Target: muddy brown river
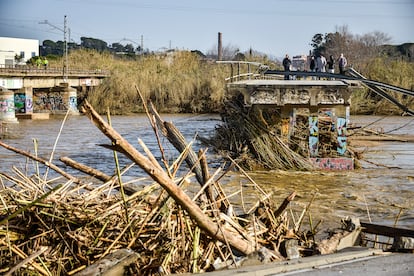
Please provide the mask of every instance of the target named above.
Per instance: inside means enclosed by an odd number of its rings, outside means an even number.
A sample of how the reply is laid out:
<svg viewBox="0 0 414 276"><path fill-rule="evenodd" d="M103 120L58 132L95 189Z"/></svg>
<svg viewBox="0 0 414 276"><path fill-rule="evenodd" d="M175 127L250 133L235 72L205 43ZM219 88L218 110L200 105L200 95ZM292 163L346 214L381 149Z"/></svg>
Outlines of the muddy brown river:
<svg viewBox="0 0 414 276"><path fill-rule="evenodd" d="M304 219L315 224L321 220L321 228L337 227L341 218L348 216L358 216L361 220L393 226L398 215L397 226L414 229L414 143L393 141L359 141L358 150L364 150L365 161L361 161L362 168L352 171L330 172L305 172L261 171L247 172L253 181L264 189L266 193L272 193L272 199L277 205L294 190L298 193L295 199L290 205L288 211L293 218L298 218L304 207L310 203L309 215ZM48 160L54 151L54 162L72 174L79 175L80 173L64 167L57 158L67 156L81 163L98 169L108 174L113 174L115 167L112 152L97 145L108 144L108 139L100 133L85 116L70 116L62 127L63 115L46 120L20 120L19 124L13 127L11 135L1 141L18 148L34 152L34 140L38 141L38 155ZM160 159L157 143L153 132L145 115L135 115L133 116L112 116L112 126L134 145L138 145L137 138L142 139L155 155ZM220 122L218 115L172 115L162 114L164 120L173 122L189 141L197 135L209 137ZM351 116L351 121L354 125L363 126L369 125L370 129L387 132L391 135L414 135L414 117L405 117ZM239 209L257 201L257 195L251 191L252 183L246 176L233 172L223 179L229 191L242 190L247 199L243 202L239 202ZM11 173L13 166L24 172L33 173L33 162L4 148L0 148L0 173ZM177 153L163 138L167 159L172 162ZM220 157L210 152L208 156L211 168L218 168L221 164ZM132 178L142 175L140 168L133 168L124 176ZM120 162L122 166L130 162L121 157ZM196 140L194 146L195 151L202 145Z"/></svg>

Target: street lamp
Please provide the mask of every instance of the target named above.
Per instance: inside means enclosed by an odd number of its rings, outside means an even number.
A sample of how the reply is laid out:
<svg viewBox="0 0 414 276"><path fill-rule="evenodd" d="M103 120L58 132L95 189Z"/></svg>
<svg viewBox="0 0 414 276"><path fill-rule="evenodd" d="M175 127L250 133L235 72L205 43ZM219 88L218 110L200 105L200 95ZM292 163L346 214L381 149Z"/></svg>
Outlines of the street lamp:
<svg viewBox="0 0 414 276"><path fill-rule="evenodd" d="M63 81L66 82L67 82L68 61L68 52L67 33L68 33L67 28L67 17L68 16L64 15L64 27L63 29L52 24L47 21L49 20L45 20L38 23L41 24L46 24L64 33L64 56L63 75Z"/></svg>

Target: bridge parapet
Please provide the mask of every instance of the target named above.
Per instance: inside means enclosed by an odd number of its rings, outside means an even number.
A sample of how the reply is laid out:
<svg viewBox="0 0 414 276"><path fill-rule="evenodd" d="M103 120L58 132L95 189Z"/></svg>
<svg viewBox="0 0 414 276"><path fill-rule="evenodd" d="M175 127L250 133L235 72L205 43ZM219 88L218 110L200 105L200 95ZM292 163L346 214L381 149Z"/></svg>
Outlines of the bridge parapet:
<svg viewBox="0 0 414 276"><path fill-rule="evenodd" d="M40 68L32 66L12 66L14 67L8 66L0 65L0 77L58 77L63 76L63 68L53 67ZM65 74L69 77L86 77L105 78L110 76L109 70L94 69L96 70L72 69L68 69Z"/></svg>
<svg viewBox="0 0 414 276"><path fill-rule="evenodd" d="M250 105L272 105L279 106L292 105L304 107L334 105L349 105L351 92L348 84L342 81L330 80L287 80L265 79L251 79L232 82L227 85L228 91L233 94L241 93L244 97L245 104Z"/></svg>

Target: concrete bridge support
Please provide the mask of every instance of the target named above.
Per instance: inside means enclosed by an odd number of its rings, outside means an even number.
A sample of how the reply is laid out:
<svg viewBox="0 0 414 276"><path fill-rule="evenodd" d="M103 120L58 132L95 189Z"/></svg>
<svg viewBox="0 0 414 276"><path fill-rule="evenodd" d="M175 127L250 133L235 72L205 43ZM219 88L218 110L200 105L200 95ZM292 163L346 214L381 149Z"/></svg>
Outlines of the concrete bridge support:
<svg viewBox="0 0 414 276"><path fill-rule="evenodd" d="M287 144L289 144L290 138L296 127L297 116L302 115L302 119L307 118L307 124L308 150L311 160L318 166L324 169L353 169L353 159L347 157L347 144L346 131L349 118L351 87L346 83L341 81L327 80L295 80L255 79L229 83L227 87L230 93L243 95L245 105L250 106L258 106L259 108L272 109L277 111L275 114L279 116L280 130L280 138ZM335 138L334 143L325 144L320 137L326 137Z"/></svg>
<svg viewBox="0 0 414 276"><path fill-rule="evenodd" d="M46 89L34 89L31 87L24 87L14 93L14 97L18 119L48 119L50 114L64 114L69 110L70 113L75 115L80 114L77 105L77 90L69 85L68 83L62 83L57 86Z"/></svg>
<svg viewBox="0 0 414 276"><path fill-rule="evenodd" d="M49 114L54 114L65 113L69 110L73 114L80 114L77 107L78 97L78 92L75 87L85 94L88 87L94 87L100 85L103 79L109 76L109 72L102 70L82 70L76 69L68 70L66 79L62 77L62 68L52 68L40 69L29 66L24 67L20 67L0 68L0 84L6 88L14 92L14 103L16 110L16 116L20 119L45 119L49 118Z"/></svg>
<svg viewBox="0 0 414 276"><path fill-rule="evenodd" d="M15 115L14 92L0 87L0 121L2 124L5 123L18 123L17 119Z"/></svg>
<svg viewBox="0 0 414 276"><path fill-rule="evenodd" d="M31 87L22 87L15 95L15 99L16 111L19 113L23 113L28 115L33 114L33 88Z"/></svg>

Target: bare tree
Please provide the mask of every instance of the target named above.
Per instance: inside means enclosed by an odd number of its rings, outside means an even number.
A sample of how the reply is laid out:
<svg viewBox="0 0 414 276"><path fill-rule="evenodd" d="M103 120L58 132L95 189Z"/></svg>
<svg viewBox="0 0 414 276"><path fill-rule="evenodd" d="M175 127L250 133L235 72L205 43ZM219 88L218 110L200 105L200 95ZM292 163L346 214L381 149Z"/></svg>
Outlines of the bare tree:
<svg viewBox="0 0 414 276"><path fill-rule="evenodd" d="M238 46L230 44L227 44L227 45L223 47L223 60L233 60L240 51ZM216 57L218 56L217 49L218 49L217 44L210 49L212 50L207 51L207 56L212 57Z"/></svg>
<svg viewBox="0 0 414 276"><path fill-rule="evenodd" d="M311 45L314 47L314 54L321 53L325 55L332 55L337 58L342 52L347 58L348 64L358 68L363 67L367 60L374 58L380 54L380 47L390 41L391 39L387 34L377 31L359 36L351 33L347 25L335 26L335 32L325 34L324 36L321 34L317 34L313 37Z"/></svg>

